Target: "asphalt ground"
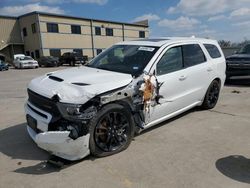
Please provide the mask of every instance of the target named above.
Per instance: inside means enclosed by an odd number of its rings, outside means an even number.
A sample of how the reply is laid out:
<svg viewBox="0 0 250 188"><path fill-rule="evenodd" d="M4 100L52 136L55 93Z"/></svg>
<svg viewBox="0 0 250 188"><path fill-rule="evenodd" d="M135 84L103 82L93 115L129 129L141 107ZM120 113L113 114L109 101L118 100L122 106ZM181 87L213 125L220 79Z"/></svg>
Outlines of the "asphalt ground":
<svg viewBox="0 0 250 188"><path fill-rule="evenodd" d="M69 67L61 67L57 68L45 68L22 70L11 69L0 73L0 187L22 187L26 188L47 187L116 188L131 188L135 187L146 188L162 187L179 188L187 187L192 188L221 188L250 187L250 78L236 78L227 83L223 89L217 106L213 110L203 111L196 108L150 129L135 137L127 150L115 155L103 158L97 158L90 156L80 161L73 163L67 163L62 168L58 168L45 162L51 157L48 153L38 148L27 134L23 107L27 96L26 87L29 81L35 77L59 69L64 69Z"/></svg>

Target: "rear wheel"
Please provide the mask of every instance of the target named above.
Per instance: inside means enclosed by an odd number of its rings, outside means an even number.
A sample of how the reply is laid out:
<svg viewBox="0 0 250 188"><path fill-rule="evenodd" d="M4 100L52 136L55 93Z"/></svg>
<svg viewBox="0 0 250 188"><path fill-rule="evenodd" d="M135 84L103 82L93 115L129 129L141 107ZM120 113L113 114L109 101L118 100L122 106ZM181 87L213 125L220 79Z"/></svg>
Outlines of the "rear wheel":
<svg viewBox="0 0 250 188"><path fill-rule="evenodd" d="M90 123L90 150L92 154L98 157L102 157L112 155L122 151L126 149L129 145L133 137L134 133L134 123L131 114L127 109L120 105L116 104L110 104L102 108L97 115L97 116L92 119Z"/></svg>
<svg viewBox="0 0 250 188"><path fill-rule="evenodd" d="M217 103L219 97L220 89L220 83L216 80L214 80L210 85L205 96L202 106L203 109L211 109L215 107Z"/></svg>

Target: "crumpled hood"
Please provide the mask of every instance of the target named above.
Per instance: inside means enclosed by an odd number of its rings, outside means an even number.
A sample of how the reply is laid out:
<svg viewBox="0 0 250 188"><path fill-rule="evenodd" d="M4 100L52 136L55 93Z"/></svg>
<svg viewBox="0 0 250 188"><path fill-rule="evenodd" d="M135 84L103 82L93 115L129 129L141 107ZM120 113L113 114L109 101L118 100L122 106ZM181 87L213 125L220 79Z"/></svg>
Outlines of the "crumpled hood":
<svg viewBox="0 0 250 188"><path fill-rule="evenodd" d="M72 68L60 71L59 71L36 78L31 81L28 86L29 89L37 93L46 97L51 98L55 95L58 95L60 99L60 102L69 103L79 104L83 104L95 96L102 93L125 86L129 84L133 79L131 75L103 70L82 66L80 67Z"/></svg>

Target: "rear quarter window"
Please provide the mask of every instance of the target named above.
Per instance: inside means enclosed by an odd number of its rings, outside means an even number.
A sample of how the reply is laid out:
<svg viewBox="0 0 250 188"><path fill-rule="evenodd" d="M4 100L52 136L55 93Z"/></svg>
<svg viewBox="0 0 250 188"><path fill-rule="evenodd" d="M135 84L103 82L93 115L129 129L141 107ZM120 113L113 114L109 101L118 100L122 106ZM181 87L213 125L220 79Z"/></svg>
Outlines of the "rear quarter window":
<svg viewBox="0 0 250 188"><path fill-rule="evenodd" d="M219 50L215 45L211 44L204 44L204 45L207 50L209 54L212 58L217 58L221 57L221 54Z"/></svg>
<svg viewBox="0 0 250 188"><path fill-rule="evenodd" d="M184 65L185 67L189 67L193 66L206 62L206 58L199 44L190 44L186 45L183 45L182 50L183 48L183 53Z"/></svg>

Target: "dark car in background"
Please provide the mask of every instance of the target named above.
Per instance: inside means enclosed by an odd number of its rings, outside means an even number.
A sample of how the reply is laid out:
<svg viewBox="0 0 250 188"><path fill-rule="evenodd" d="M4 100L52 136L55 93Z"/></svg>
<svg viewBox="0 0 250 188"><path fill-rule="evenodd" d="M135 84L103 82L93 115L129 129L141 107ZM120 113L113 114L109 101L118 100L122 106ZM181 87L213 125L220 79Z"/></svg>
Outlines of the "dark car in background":
<svg viewBox="0 0 250 188"><path fill-rule="evenodd" d="M0 59L0 71L8 70L9 69L9 65L5 63L5 62Z"/></svg>
<svg viewBox="0 0 250 188"><path fill-rule="evenodd" d="M226 60L226 66L227 64L226 73L227 79L230 79L230 77L235 76L245 76L250 75L250 44L247 44L239 50L239 51L232 55L227 57Z"/></svg>
<svg viewBox="0 0 250 188"><path fill-rule="evenodd" d="M88 58L87 56L83 56L82 54L75 52L67 52L63 54L59 59L59 61L61 65L66 64L70 64L68 65L74 66L78 63L83 65L84 64L85 64Z"/></svg>
<svg viewBox="0 0 250 188"><path fill-rule="evenodd" d="M60 65L59 60L59 58L58 57L48 56L44 56L38 59L38 63L41 68L41 66L48 67L55 67Z"/></svg>

